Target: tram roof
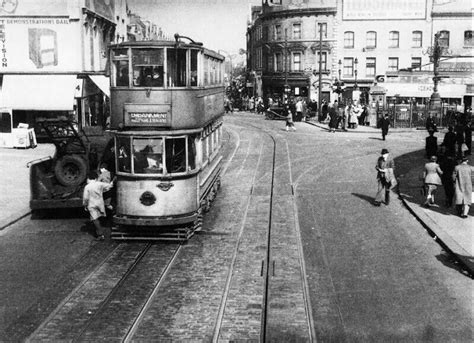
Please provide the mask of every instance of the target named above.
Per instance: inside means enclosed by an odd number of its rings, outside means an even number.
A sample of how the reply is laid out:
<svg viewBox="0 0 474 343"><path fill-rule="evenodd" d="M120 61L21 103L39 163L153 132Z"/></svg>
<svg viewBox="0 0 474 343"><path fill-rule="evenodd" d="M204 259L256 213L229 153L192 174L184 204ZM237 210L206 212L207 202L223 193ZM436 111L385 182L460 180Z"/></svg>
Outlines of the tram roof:
<svg viewBox="0 0 474 343"><path fill-rule="evenodd" d="M177 42L168 40L148 40L146 41L128 41L116 44L109 45L109 48L121 48L136 47L141 48L152 47L156 48L161 47L177 47L177 43L180 48L189 48L202 50L205 54L209 56L223 61L226 57L212 50L205 48L200 44L192 43L185 43L181 41Z"/></svg>

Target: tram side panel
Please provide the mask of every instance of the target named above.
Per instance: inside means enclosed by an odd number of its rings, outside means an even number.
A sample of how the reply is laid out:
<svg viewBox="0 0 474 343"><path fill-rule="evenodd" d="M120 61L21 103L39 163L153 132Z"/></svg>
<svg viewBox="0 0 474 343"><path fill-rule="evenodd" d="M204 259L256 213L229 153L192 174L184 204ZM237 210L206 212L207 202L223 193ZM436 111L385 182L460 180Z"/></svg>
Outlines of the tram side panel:
<svg viewBox="0 0 474 343"><path fill-rule="evenodd" d="M196 128L203 127L217 118L223 115L223 107L224 95L221 87L201 89L180 89L175 91L151 89L149 91L124 89L112 89L111 113L113 114L111 118L111 129L122 129L130 127L140 127L146 126L165 127L174 130Z"/></svg>

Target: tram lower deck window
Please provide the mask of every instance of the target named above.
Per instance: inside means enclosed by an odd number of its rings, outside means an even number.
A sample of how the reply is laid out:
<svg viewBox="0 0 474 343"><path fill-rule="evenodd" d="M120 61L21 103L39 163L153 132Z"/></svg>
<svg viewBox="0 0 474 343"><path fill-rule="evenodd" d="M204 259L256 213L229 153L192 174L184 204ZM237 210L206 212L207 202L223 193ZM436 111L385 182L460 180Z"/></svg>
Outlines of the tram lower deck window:
<svg viewBox="0 0 474 343"><path fill-rule="evenodd" d="M133 141L133 150L134 174L159 174L163 173L163 140L160 138L148 138L144 139L140 138L135 138Z"/></svg>

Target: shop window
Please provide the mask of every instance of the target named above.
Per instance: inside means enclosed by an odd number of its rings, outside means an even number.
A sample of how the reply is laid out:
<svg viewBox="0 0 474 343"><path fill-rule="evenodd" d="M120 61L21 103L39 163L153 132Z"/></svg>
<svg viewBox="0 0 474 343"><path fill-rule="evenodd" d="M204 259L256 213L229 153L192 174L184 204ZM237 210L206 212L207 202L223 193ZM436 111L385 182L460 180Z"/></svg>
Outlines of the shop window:
<svg viewBox="0 0 474 343"><path fill-rule="evenodd" d="M398 70L399 59L396 57L390 57L388 60L388 71L393 72L399 71Z"/></svg>
<svg viewBox="0 0 474 343"><path fill-rule="evenodd" d="M348 31L344 33L344 48L354 48L354 32L350 31Z"/></svg>
<svg viewBox="0 0 474 343"><path fill-rule="evenodd" d="M371 48L376 48L377 44L377 35L375 31L368 31L366 35L366 48L373 49Z"/></svg>
<svg viewBox="0 0 474 343"><path fill-rule="evenodd" d="M413 31L412 34L412 46L416 48L422 47L422 32L420 31Z"/></svg>
<svg viewBox="0 0 474 343"><path fill-rule="evenodd" d="M183 136L179 138L166 138L165 143L166 169L167 173L177 173L186 172L186 140Z"/></svg>
<svg viewBox="0 0 474 343"><path fill-rule="evenodd" d="M464 32L464 46L469 47L473 47L474 45L473 35L473 31L471 30L469 30Z"/></svg>
<svg viewBox="0 0 474 343"><path fill-rule="evenodd" d="M399 32L397 31L393 31L389 32L389 47L392 48L398 48L399 46Z"/></svg>
<svg viewBox="0 0 474 343"><path fill-rule="evenodd" d="M137 87L164 87L164 69L163 65L164 57L164 53L163 49L134 49L132 53L133 81L133 85Z"/></svg>
<svg viewBox="0 0 474 343"><path fill-rule="evenodd" d="M160 138L133 138L133 172L136 174L158 174L163 173L163 140Z"/></svg>

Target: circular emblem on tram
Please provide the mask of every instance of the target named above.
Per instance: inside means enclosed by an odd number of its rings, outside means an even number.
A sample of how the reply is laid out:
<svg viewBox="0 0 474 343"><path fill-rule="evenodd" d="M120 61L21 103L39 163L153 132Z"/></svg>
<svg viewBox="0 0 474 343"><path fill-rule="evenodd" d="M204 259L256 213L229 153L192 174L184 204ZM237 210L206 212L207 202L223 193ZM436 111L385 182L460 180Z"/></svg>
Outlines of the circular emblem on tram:
<svg viewBox="0 0 474 343"><path fill-rule="evenodd" d="M154 204L156 202L156 198L154 194L152 192L146 191L141 195L140 199L139 199L142 204L146 206L150 206Z"/></svg>

